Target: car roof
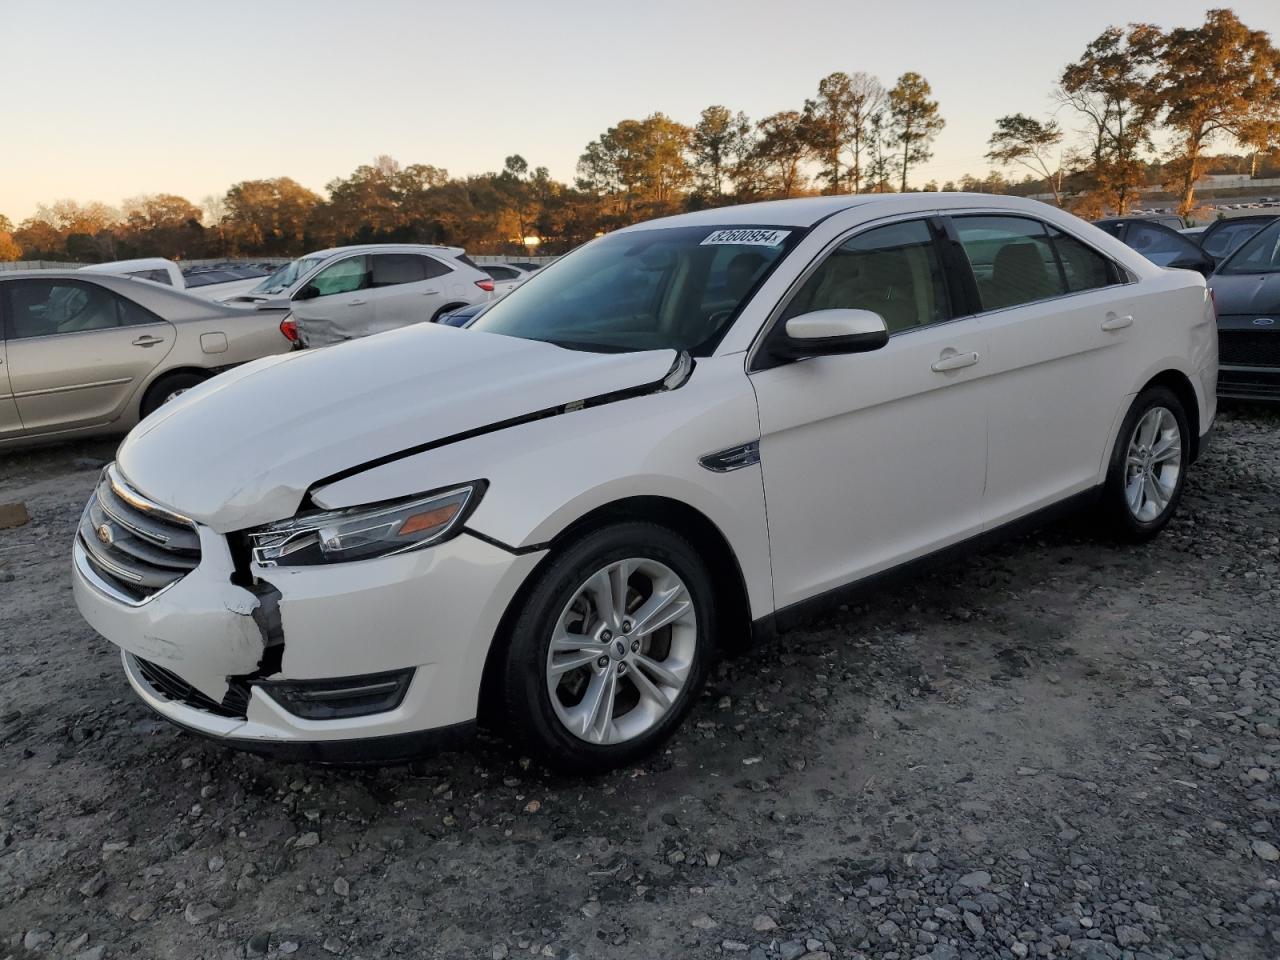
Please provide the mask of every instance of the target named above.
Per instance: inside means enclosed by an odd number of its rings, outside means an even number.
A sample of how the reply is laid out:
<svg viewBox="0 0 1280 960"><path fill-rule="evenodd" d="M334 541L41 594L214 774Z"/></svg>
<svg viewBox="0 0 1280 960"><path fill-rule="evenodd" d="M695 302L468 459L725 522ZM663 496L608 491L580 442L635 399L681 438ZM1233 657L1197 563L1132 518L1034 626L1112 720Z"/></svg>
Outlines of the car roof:
<svg viewBox="0 0 1280 960"><path fill-rule="evenodd" d="M137 258L139 259L122 260L88 265L78 269L90 272L113 273L129 270L156 269L168 271L170 267L175 265L170 261L163 258Z"/></svg>
<svg viewBox="0 0 1280 960"><path fill-rule="evenodd" d="M811 227L833 215L855 208L867 208L868 218L930 210L963 209L977 207L1017 210L1025 212L1056 208L1028 198L976 193L946 192L916 192L901 194L869 194L811 197L769 201L714 208L654 220L624 228L630 230L706 225L757 225Z"/></svg>
<svg viewBox="0 0 1280 960"><path fill-rule="evenodd" d="M328 258L339 255L357 253L431 253L458 256L465 252L463 248L442 245L379 243L334 247L305 254L303 258Z"/></svg>

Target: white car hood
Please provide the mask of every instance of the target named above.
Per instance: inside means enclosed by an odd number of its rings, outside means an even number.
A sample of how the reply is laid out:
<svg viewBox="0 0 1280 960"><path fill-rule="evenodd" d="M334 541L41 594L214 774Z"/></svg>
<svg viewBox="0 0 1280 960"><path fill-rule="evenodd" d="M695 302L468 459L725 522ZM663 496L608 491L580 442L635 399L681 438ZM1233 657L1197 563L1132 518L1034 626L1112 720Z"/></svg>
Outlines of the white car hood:
<svg viewBox="0 0 1280 960"><path fill-rule="evenodd" d="M547 343L433 325L417 325L333 347L265 358L227 372L173 400L138 425L121 444L116 461L125 476L140 491L169 508L224 533L290 517L296 512L307 489L320 480L387 456L535 412L662 381L678 356L672 350L603 354L566 350ZM421 490L474 479L470 477L422 477Z"/></svg>

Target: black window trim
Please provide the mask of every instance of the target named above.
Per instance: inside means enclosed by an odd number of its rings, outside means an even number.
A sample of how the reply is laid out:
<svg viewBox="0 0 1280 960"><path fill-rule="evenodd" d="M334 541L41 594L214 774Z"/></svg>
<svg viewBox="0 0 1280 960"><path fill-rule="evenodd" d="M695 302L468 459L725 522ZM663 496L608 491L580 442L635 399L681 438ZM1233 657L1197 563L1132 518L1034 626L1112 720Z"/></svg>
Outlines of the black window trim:
<svg viewBox="0 0 1280 960"><path fill-rule="evenodd" d="M1091 294L1114 287L1135 283L1136 279L1129 270L1074 232L1053 222L1024 212L985 208L947 211L941 218L949 237L953 239L960 258L955 268L962 270L966 280L974 316L991 315L1030 306ZM1052 296L1001 307L987 309L982 306L975 274L961 243L954 221L971 217L999 217L1034 221L1042 227L1059 269L1059 277L1065 292ZM1075 240L1102 259L1107 266L1109 282L1104 286L1075 291L1066 290L1065 271L1051 229Z"/></svg>
<svg viewBox="0 0 1280 960"><path fill-rule="evenodd" d="M750 374L795 361L780 361L770 356L767 345L782 327L781 318L792 301L811 277L840 246L857 236L878 228L906 222L923 221L929 230L938 255L948 296L950 316L943 320L909 329L890 333L890 339L934 329L975 316L969 309L965 293L954 281L952 264L948 261L955 255L946 241L944 218L937 209L897 214L859 223L838 235L811 258L770 311L747 352L746 372Z"/></svg>
<svg viewBox="0 0 1280 960"><path fill-rule="evenodd" d="M0 339L7 343L46 340L77 334L89 334L114 330L144 328L169 323L147 307L113 289L111 285L86 278L23 276L0 281ZM14 286L28 281L33 282L97 288L113 298L118 321L123 320L121 301L126 300L134 307L150 318L147 322L132 324L119 322L113 327L99 327L88 330L48 333L30 337L19 337L14 334L12 313L9 302ZM122 278L132 283L132 278Z"/></svg>

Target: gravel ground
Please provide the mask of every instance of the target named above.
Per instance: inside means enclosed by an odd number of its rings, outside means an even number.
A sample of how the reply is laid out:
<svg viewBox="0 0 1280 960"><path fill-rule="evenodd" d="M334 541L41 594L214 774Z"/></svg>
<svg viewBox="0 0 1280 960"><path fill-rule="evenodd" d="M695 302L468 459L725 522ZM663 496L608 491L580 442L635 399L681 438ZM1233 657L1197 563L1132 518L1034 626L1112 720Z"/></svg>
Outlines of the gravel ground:
<svg viewBox="0 0 1280 960"><path fill-rule="evenodd" d="M1211 456L1194 469L1179 518L1155 543L1137 549L1098 543L1070 521L950 567L721 666L681 734L650 763L583 782L548 775L491 740L403 767L363 772L279 764L221 749L170 728L133 700L112 650L81 622L70 601L67 545L109 443L3 455L0 500L26 500L33 520L0 540L0 957L562 957L933 958L1278 958L1280 943L1280 413L1239 406L1224 410Z"/></svg>

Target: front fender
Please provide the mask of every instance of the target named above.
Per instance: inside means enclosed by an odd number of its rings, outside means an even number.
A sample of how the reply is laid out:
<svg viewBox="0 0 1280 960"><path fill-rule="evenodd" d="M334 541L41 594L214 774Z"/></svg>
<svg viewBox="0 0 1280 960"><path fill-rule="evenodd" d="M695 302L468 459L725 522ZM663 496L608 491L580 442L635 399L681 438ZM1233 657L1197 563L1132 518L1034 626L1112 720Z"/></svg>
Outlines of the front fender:
<svg viewBox="0 0 1280 960"><path fill-rule="evenodd" d="M772 588L762 476L758 463L720 474L699 464L703 456L759 439L759 424L755 398L739 356L702 359L688 381L678 388L569 412L475 437L378 467L311 492L315 502L327 508L354 506L475 479L489 481L487 493L467 522L468 528L517 551L544 545L585 515L602 506L631 497L663 497L679 501L701 512L720 530L737 557L745 579L753 616L763 615L772 609Z"/></svg>

